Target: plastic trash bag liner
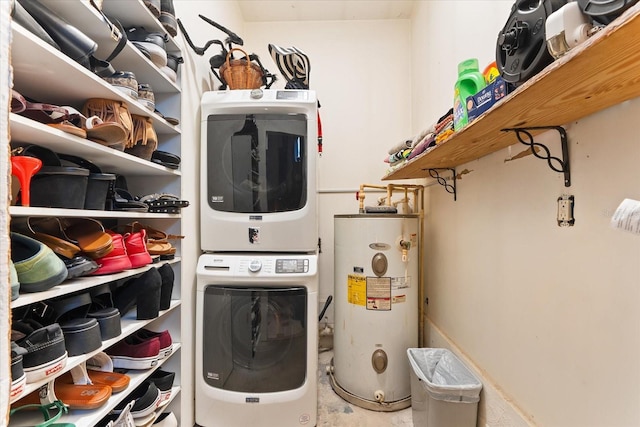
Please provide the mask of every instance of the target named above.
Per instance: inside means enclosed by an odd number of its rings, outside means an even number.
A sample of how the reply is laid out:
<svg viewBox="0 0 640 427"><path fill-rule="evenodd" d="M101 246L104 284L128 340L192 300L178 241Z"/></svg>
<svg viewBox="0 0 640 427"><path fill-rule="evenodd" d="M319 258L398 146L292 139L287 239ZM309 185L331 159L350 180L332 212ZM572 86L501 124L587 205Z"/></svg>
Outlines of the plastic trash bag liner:
<svg viewBox="0 0 640 427"><path fill-rule="evenodd" d="M408 357L415 374L424 384L425 388L433 399L452 402L463 402L474 403L479 401L479 395L483 385L471 372L453 353L446 349L426 348L408 348L407 353Z"/></svg>

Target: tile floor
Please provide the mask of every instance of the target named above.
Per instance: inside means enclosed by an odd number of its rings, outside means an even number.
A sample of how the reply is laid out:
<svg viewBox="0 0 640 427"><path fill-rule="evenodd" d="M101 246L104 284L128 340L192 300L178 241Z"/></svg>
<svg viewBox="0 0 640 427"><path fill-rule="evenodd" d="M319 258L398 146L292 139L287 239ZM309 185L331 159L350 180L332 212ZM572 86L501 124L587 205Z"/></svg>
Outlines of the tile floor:
<svg viewBox="0 0 640 427"><path fill-rule="evenodd" d="M380 412L368 410L362 408L351 404L343 399L335 393L331 386L329 377L326 372L326 368L329 364L333 355L333 350L320 351L319 358L318 406L318 416L317 427L412 427L413 425L412 420L411 407L401 410L393 412Z"/></svg>

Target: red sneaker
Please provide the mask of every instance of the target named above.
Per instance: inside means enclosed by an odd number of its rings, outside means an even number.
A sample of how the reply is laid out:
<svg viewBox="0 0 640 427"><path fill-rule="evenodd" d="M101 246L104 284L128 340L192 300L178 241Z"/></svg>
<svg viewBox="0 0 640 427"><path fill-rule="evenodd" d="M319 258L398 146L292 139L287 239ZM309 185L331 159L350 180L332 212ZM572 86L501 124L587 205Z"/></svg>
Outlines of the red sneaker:
<svg viewBox="0 0 640 427"><path fill-rule="evenodd" d="M132 268L132 264L126 249L123 236L107 229L107 233L112 236L113 245L113 249L103 257L95 260L99 265L98 270L94 271L91 275L99 275L110 274L123 271Z"/></svg>
<svg viewBox="0 0 640 427"><path fill-rule="evenodd" d="M140 231L124 234L124 240L127 254L131 262L132 268L138 268L152 263L152 259L146 247L146 229L141 229Z"/></svg>
<svg viewBox="0 0 640 427"><path fill-rule="evenodd" d="M106 353L112 358L114 368L135 369L150 369L158 364L160 348L160 342L158 337L146 339L141 339L135 336L129 336L106 350Z"/></svg>

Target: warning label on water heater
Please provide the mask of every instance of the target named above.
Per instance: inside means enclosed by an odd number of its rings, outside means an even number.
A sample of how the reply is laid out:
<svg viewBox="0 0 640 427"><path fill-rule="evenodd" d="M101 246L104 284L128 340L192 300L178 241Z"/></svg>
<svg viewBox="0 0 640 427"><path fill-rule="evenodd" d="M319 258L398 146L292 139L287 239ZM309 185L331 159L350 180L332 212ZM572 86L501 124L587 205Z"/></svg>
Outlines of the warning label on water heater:
<svg viewBox="0 0 640 427"><path fill-rule="evenodd" d="M367 310L374 310L387 311L391 310L391 277L366 277L366 292L367 302L366 306Z"/></svg>
<svg viewBox="0 0 640 427"><path fill-rule="evenodd" d="M366 306L366 279L364 276L356 275L348 275L347 288L347 294L348 302L355 305Z"/></svg>

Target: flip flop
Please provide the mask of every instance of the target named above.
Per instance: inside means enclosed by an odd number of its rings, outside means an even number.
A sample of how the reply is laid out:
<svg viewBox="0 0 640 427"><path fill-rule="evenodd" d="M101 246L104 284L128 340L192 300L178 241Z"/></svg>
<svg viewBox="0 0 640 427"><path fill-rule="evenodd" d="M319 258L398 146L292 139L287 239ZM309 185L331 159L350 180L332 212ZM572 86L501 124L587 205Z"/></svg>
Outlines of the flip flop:
<svg viewBox="0 0 640 427"><path fill-rule="evenodd" d="M85 254L94 259L101 258L110 252L113 248L112 238L105 230L103 226L99 221L89 218L78 217L80 218L61 218L60 220L63 232L66 239L76 243Z"/></svg>

